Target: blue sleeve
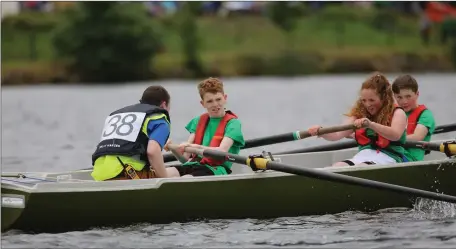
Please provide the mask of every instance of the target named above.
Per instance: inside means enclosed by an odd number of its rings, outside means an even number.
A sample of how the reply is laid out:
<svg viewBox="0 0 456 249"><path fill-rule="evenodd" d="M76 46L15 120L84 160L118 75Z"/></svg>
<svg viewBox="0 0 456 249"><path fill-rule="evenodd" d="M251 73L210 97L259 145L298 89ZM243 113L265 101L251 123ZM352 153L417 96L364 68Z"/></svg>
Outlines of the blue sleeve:
<svg viewBox="0 0 456 249"><path fill-rule="evenodd" d="M149 121L147 128L147 133L150 141L151 140L155 140L160 146L162 150L163 148L166 143L170 133L170 129L169 125L165 120L161 119L157 120L153 120Z"/></svg>

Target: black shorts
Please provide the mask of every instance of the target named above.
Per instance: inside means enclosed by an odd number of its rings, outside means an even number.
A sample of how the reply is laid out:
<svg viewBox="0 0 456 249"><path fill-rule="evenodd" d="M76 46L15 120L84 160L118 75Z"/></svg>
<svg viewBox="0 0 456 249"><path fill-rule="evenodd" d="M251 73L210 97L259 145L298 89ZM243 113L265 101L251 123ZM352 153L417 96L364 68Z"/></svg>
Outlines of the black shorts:
<svg viewBox="0 0 456 249"><path fill-rule="evenodd" d="M184 167L186 166L174 166L178 171L180 175L180 176L187 175L191 175L195 177L198 176L207 176L214 175L214 172L207 167L205 166L196 166L192 167L190 166Z"/></svg>
<svg viewBox="0 0 456 249"><path fill-rule="evenodd" d="M356 164L350 160L344 160L340 162L344 162L346 163L350 166L354 166ZM375 165L375 163L371 161L365 161L361 163L363 163L369 165Z"/></svg>

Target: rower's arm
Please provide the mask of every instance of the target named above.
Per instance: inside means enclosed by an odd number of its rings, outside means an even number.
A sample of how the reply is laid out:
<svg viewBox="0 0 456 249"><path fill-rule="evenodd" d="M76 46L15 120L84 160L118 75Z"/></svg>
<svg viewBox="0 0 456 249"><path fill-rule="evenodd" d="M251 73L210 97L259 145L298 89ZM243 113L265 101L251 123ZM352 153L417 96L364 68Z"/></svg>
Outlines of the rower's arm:
<svg viewBox="0 0 456 249"><path fill-rule="evenodd" d="M188 144L193 144L195 139L195 133L191 133L187 141ZM185 159L186 162L190 157L191 155L191 153L185 152L182 154L182 158L180 159Z"/></svg>
<svg viewBox="0 0 456 249"><path fill-rule="evenodd" d="M230 138L225 136L222 140L219 147L211 147L194 144L192 144L192 147L197 148L203 149L207 149L216 150L224 152L228 152L229 148L230 149L234 142L234 140Z"/></svg>
<svg viewBox="0 0 456 249"><path fill-rule="evenodd" d="M423 141L426 136L427 135L429 131L427 127L421 124L418 124L415 129L414 133L413 134L407 135L407 140L410 141Z"/></svg>
<svg viewBox="0 0 456 249"><path fill-rule="evenodd" d="M348 137L346 138L353 136L353 133L355 133L351 130L347 130L349 131L343 131L331 133L320 135L320 137L325 139L326 140L331 141L335 141ZM353 123L355 119L354 117L349 117L344 120L343 125L349 124L353 124Z"/></svg>
<svg viewBox="0 0 456 249"><path fill-rule="evenodd" d="M405 112L401 109L396 109L393 115L391 126L385 126L374 122L370 122L369 127L382 136L387 139L391 141L399 141L404 132L406 128L407 124L407 118Z"/></svg>
<svg viewBox="0 0 456 249"><path fill-rule="evenodd" d="M179 162L184 163L188 161L188 157L186 157L182 154L178 152L178 151L174 149L170 149L170 150L174 156Z"/></svg>
<svg viewBox="0 0 456 249"><path fill-rule="evenodd" d="M167 176L167 172L164 164L164 160L161 151L162 149L160 145L157 141L153 140L149 140L148 146L147 149L147 156L150 164L154 170L156 175L160 178L166 178Z"/></svg>

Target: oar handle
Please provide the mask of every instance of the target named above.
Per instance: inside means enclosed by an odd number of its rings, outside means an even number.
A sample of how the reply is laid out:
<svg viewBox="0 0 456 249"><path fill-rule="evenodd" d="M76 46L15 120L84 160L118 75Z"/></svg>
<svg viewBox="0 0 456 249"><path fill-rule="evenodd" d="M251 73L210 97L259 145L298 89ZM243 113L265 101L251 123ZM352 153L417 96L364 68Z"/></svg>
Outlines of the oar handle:
<svg viewBox="0 0 456 249"><path fill-rule="evenodd" d="M338 132L343 131L351 130L355 131L354 130L367 127L369 125L369 121L365 120L367 121L364 121L362 127L359 128L357 127L353 124L342 125L329 127L323 127L318 130L318 134L316 135L321 135ZM307 131L300 131L296 132L298 139L302 139L313 136Z"/></svg>
<svg viewBox="0 0 456 249"><path fill-rule="evenodd" d="M190 153L194 154L203 155L204 151L204 149L200 148L196 148L189 146L188 146L184 148L184 151ZM168 145L169 149L173 150L177 150L179 146L180 145L174 144L170 144Z"/></svg>

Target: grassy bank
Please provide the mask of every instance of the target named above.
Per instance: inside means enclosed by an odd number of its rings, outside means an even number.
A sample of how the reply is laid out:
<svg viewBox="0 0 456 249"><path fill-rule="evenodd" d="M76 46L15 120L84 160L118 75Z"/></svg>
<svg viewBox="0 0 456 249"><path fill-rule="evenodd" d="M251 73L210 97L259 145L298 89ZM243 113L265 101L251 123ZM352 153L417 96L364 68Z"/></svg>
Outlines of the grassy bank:
<svg viewBox="0 0 456 249"><path fill-rule="evenodd" d="M207 75L234 76L269 75L296 75L321 73L368 72L376 70L387 72L412 71L454 71L448 47L440 44L435 33L429 46L424 46L419 38L418 19L395 15L393 28L377 27L384 21L378 20L381 16L368 11L355 11L351 10L335 12L329 10L306 15L297 20L296 28L289 36L284 33L267 18L250 16L238 16L226 18L216 17L202 17L197 20L200 45L199 55ZM23 31L2 26L2 84L20 84L62 82L71 82L75 80L68 77L64 69L64 63L56 61L51 41L52 28L35 33L34 42L30 43L32 35L31 31ZM174 30L172 20L150 20L161 23L165 49L151 64L154 73L150 78L165 78L190 77L183 66L183 55L181 49L181 39Z"/></svg>

